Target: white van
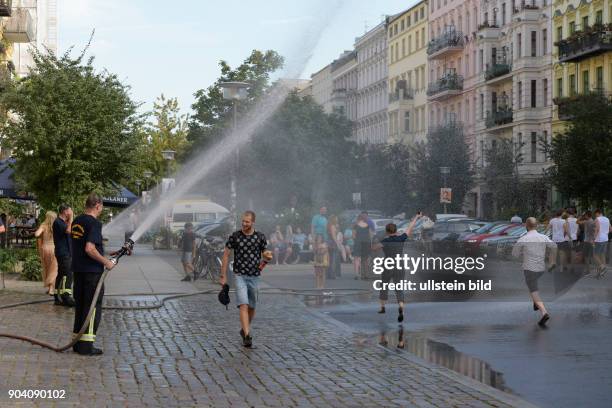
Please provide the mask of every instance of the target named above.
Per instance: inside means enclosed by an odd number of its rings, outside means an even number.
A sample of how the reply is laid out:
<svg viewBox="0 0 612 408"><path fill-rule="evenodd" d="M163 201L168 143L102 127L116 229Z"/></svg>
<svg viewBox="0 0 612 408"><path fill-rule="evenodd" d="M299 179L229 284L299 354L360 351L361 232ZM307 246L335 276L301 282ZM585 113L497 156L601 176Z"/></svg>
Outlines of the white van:
<svg viewBox="0 0 612 408"><path fill-rule="evenodd" d="M184 229L184 225L189 221L196 227L201 224L217 221L226 217L229 215L229 210L222 206L207 199L186 199L184 200L179 200L174 204L172 212L172 222L170 223L171 229L175 232Z"/></svg>

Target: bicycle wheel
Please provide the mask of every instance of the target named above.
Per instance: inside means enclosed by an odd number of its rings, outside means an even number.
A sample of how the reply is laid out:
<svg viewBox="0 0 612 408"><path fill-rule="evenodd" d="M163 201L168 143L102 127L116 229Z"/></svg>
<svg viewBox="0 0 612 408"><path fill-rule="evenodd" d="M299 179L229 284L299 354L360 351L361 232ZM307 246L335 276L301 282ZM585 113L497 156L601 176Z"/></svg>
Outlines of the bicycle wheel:
<svg viewBox="0 0 612 408"><path fill-rule="evenodd" d="M219 257L215 256L214 257L208 264L208 271L207 275L208 275L212 282L218 282L220 277L221 267L221 260Z"/></svg>

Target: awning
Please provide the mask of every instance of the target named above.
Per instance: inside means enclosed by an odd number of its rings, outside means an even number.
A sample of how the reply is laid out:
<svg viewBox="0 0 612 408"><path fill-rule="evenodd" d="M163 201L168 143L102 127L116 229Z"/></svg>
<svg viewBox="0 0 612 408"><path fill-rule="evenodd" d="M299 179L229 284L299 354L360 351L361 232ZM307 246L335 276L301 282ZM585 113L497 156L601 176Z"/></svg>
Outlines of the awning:
<svg viewBox="0 0 612 408"><path fill-rule="evenodd" d="M7 159L3 160L0 160L0 198L9 198L35 201L35 197L30 193L20 190L18 190L14 180L14 169L10 166L16 161L13 159ZM103 202L105 206L112 207L127 207L134 203L138 198L136 195L124 187L114 183L113 184L120 192L115 196L107 197L103 197Z"/></svg>

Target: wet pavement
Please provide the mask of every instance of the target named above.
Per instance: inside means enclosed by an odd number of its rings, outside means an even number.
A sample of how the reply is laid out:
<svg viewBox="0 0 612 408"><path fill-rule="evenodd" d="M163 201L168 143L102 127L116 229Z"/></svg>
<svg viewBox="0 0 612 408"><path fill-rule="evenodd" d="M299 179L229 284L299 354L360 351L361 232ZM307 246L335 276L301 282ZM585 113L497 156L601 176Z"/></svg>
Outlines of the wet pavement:
<svg viewBox="0 0 612 408"><path fill-rule="evenodd" d="M200 295L167 301L163 307L149 310L104 310L97 343L106 353L101 357L82 357L69 352L59 354L27 344L0 338L0 406L44 406L139 407L143 406L186 407L214 406L225 407L323 407L393 406L412 407L528 407L525 401L420 359L402 349L381 346L378 335L361 334L314 308L306 308L298 296L262 293L253 331L256 349L244 349L240 344L238 317L232 302L228 311L217 303L216 296ZM163 296L143 295L144 290L170 292L181 288L179 266L176 254L141 251L139 255L127 258L112 272L107 292L121 295L107 298L107 305L149 305ZM57 344L68 342L71 333L72 310L46 304L2 310L0 314L0 331L9 331L32 336ZM65 398L61 400L9 400L8 389L42 389L65 390ZM310 268L280 268L266 270L266 284L283 288L277 274L284 275L293 282L309 280ZM335 282L336 287L367 287L368 283L342 279ZM192 292L213 286L199 281L188 288ZM2 298L10 302L9 295Z"/></svg>

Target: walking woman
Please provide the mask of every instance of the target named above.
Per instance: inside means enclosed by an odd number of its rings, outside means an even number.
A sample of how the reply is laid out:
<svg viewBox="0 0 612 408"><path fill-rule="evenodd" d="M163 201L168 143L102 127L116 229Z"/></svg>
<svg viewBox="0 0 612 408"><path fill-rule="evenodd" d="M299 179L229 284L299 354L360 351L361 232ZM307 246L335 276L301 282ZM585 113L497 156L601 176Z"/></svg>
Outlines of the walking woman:
<svg viewBox="0 0 612 408"><path fill-rule="evenodd" d="M366 279L367 275L367 269L371 248L371 241L372 235L367 220L367 216L363 213L358 216L357 221L353 228L353 238L354 242L353 255L354 263L355 279Z"/></svg>
<svg viewBox="0 0 612 408"><path fill-rule="evenodd" d="M55 282L58 272L58 265L55 256L55 250L52 227L54 222L57 217L56 213L52 211L47 211L44 221L35 233L35 236L42 267L42 275L44 286L46 289L46 293L50 295L55 295Z"/></svg>
<svg viewBox="0 0 612 408"><path fill-rule="evenodd" d="M338 216L332 215L329 219L327 227L328 242L329 260L328 279L335 279L341 275L341 256L340 247L341 243L338 242L339 225Z"/></svg>

